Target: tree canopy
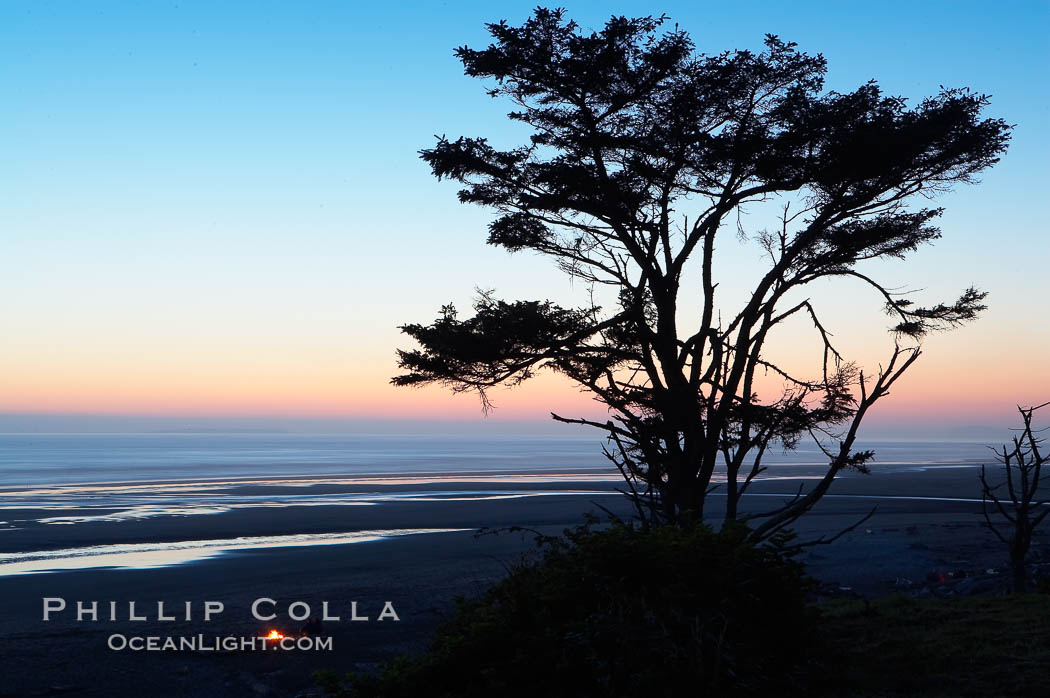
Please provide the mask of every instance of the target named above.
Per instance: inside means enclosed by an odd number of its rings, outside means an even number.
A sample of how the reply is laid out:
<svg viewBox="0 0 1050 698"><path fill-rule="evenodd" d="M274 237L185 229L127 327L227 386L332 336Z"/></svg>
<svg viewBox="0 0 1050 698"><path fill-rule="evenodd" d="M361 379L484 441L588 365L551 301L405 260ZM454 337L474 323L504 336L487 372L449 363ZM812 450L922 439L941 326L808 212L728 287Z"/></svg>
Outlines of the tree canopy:
<svg viewBox="0 0 1050 698"><path fill-rule="evenodd" d="M539 9L519 27L503 21L487 26L494 42L484 49L456 49L468 76L489 80L488 94L514 104L508 117L532 128L528 143L503 151L482 138L442 138L420 154L438 178L460 181L459 200L495 210L487 241L512 251L529 250L548 257L616 302L568 309L546 300L505 301L483 292L468 319L446 305L435 322L401 327L420 346L399 351L398 385L442 384L456 391L477 391L488 406L487 388L519 384L544 368L557 371L588 390L609 409L608 420L552 415L558 420L595 426L609 437L604 452L623 474L639 513L646 521L678 522L702 520L706 496L724 473L728 497L725 519L752 519L756 538L769 537L812 507L843 468L865 468L873 454L852 450L862 418L918 356L922 336L970 321L984 308L985 293L969 287L952 300L922 306L866 273L863 262L905 256L942 235L935 223L943 210L919 205L995 164L1006 148L1011 128L1002 120L981 117L989 98L966 89L945 89L913 106L869 82L848 93L824 90L825 59L769 34L763 50L698 54L689 36L660 17L612 17L599 31L585 32L561 10ZM793 293L818 280L840 277L868 285L890 316L895 348L889 360L872 376L838 352L813 303ZM780 201L783 205L779 228L752 234L768 261L741 306L723 314L714 266L716 237L736 228L741 206ZM793 446L811 435L828 456L828 472L818 484L777 510L744 515L737 506L771 445ZM808 320L824 348L810 375L796 376L767 356L766 343L772 330L798 316ZM763 371L779 375L785 385L780 395L759 399L754 380ZM700 297L682 295L695 282Z"/></svg>

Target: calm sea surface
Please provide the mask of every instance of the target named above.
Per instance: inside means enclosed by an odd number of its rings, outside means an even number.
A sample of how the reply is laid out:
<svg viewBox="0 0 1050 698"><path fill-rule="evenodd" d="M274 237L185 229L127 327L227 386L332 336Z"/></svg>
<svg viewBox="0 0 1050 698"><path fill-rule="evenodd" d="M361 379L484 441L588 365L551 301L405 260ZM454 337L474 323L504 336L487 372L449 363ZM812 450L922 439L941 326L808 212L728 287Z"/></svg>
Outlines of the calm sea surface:
<svg viewBox="0 0 1050 698"><path fill-rule="evenodd" d="M12 545L25 532L104 521L125 522L164 517L168 520L271 507L350 506L380 507L389 502L473 501L558 496L611 496L620 476L601 454L599 440L590 438L271 434L0 434L0 536ZM153 567L194 561L237 550L291 546L333 545L437 531L430 529L385 529L350 533L320 533L95 545L65 549L20 545L0 555L0 576L101 567ZM878 451L875 466L884 472L920 472L945 467L950 473L988 461L990 453L981 443L884 443L860 445ZM773 452L764 459L769 468L762 479L806 479L821 472L827 461L815 447L805 445L792 453Z"/></svg>
<svg viewBox="0 0 1050 698"><path fill-rule="evenodd" d="M0 434L0 489L47 485L242 478L390 475L457 473L485 474L547 472L579 476L586 473L616 474L601 453L598 438L506 437L278 434ZM873 442L857 446L876 450L876 466L910 468L931 465L960 465L990 462L990 453L984 444L951 442ZM813 446L804 445L792 453L773 452L764 460L769 466L812 466L817 473L826 460Z"/></svg>

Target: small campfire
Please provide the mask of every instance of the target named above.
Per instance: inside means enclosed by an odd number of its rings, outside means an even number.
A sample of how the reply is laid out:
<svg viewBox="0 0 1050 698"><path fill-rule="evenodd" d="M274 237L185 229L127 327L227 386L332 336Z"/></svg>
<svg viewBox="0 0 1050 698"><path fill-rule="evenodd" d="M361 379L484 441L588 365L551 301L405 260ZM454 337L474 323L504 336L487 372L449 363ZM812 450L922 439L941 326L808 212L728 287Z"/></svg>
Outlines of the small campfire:
<svg viewBox="0 0 1050 698"><path fill-rule="evenodd" d="M271 629L269 633L266 637L267 640L279 640L285 638L286 636L275 629Z"/></svg>

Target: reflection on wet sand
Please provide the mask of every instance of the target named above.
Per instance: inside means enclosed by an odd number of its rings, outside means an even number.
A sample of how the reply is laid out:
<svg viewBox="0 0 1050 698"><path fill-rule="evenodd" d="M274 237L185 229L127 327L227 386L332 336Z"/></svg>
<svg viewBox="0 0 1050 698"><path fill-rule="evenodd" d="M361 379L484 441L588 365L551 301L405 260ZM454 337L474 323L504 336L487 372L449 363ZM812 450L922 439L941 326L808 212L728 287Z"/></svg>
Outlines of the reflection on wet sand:
<svg viewBox="0 0 1050 698"><path fill-rule="evenodd" d="M467 529L389 529L341 533L243 537L228 539L198 540L157 543L113 544L56 550L15 553L0 553L0 576L94 568L145 569L163 567L215 557L227 552L255 549L359 543L416 534L451 532Z"/></svg>

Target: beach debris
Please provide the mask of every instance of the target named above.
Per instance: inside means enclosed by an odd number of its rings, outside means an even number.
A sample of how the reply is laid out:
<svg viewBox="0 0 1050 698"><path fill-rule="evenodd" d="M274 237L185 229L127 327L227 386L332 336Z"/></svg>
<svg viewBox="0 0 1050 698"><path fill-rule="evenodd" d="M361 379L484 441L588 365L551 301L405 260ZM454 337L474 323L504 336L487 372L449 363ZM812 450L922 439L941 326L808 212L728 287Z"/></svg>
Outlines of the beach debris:
<svg viewBox="0 0 1050 698"><path fill-rule="evenodd" d="M897 590L907 590L907 594L914 598L923 598L931 596L943 598L1003 593L1005 588L1001 571L993 568L968 569L960 568L953 571L946 572L936 569L930 571L923 582L915 582L905 577L896 577L891 584L887 581L888 585Z"/></svg>

